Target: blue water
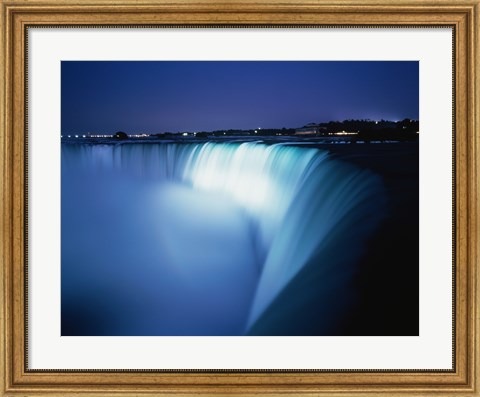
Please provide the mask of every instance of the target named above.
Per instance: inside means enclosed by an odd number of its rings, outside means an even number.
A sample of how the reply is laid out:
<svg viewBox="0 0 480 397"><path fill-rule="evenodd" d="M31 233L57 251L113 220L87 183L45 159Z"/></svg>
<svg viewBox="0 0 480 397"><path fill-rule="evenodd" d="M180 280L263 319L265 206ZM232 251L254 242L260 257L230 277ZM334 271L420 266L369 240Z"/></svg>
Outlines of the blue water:
<svg viewBox="0 0 480 397"><path fill-rule="evenodd" d="M351 285L366 243L385 214L385 198L381 179L367 171L330 158L328 152L311 147L257 142L231 143L127 143L62 144L62 335L247 335L256 334L279 335L289 334L288 313L313 308L302 318L305 323L311 322L311 316L323 316L325 321L318 321L318 334L327 334L337 328L355 300Z"/></svg>

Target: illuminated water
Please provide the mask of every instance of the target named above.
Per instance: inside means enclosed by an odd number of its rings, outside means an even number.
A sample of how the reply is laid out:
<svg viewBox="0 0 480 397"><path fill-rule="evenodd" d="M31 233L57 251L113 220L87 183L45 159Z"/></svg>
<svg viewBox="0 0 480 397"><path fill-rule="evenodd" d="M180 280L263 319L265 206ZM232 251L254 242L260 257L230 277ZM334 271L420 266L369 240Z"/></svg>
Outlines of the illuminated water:
<svg viewBox="0 0 480 397"><path fill-rule="evenodd" d="M383 187L379 178L366 171L330 158L327 152L313 148L282 144L267 145L259 142L187 144L186 143L62 144L62 335L200 335L287 334L288 311L314 306L319 311L310 315L325 315L325 326L320 327L319 334L336 328L354 299L350 287L366 242L382 218L385 210Z"/></svg>

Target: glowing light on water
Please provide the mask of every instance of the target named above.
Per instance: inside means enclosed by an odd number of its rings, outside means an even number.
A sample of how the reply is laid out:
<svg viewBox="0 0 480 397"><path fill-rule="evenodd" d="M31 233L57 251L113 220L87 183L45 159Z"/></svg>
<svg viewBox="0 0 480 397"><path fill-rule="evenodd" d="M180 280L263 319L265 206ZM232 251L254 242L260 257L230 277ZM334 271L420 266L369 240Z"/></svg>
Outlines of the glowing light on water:
<svg viewBox="0 0 480 397"><path fill-rule="evenodd" d="M280 144L272 145L267 145L256 142L249 142L240 144L223 144L207 143L196 146L190 155L183 174L183 179L192 185L195 189L217 193L231 199L244 209L257 221L260 228L262 245L267 247L287 210L304 181L320 162L326 159L327 154L316 149L301 149Z"/></svg>
<svg viewBox="0 0 480 397"><path fill-rule="evenodd" d="M320 153L314 149L303 150L300 157L298 153L298 148L275 145L268 146L256 143L243 143L239 145L206 143L195 148L191 154L183 176L185 180L190 182L194 188L225 194L252 213L257 213L281 206L284 211L302 180L308 171L308 164Z"/></svg>

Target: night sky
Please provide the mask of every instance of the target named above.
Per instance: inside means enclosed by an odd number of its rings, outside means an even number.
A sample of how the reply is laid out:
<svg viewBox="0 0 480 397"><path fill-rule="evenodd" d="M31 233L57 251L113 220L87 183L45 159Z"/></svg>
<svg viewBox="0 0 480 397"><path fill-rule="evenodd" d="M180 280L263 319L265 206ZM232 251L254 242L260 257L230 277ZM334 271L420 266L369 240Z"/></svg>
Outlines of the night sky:
<svg viewBox="0 0 480 397"><path fill-rule="evenodd" d="M419 67L416 61L233 61L162 61L154 62L108 61L63 61L61 67L61 133L81 133L85 132L112 133L120 130L129 133L190 132L225 129L280 128L296 128L311 122L322 122L347 119L398 120L406 118L419 119Z"/></svg>

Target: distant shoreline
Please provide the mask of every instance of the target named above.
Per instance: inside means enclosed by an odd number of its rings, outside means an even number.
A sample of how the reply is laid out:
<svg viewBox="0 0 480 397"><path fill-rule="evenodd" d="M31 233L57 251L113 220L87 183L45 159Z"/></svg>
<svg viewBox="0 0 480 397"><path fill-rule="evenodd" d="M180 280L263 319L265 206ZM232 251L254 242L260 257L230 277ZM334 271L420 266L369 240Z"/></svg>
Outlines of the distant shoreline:
<svg viewBox="0 0 480 397"><path fill-rule="evenodd" d="M61 141L65 144L87 144L91 145L102 144L130 144L134 143L143 144L181 143L190 144L199 144L208 142L217 143L232 143L253 142L257 141L266 144L274 144L278 143L306 145L338 145L361 144L392 144L406 142L418 142L418 135L414 137L407 137L407 139L383 138L375 138L369 139L356 136L326 136L316 137L294 136L284 136L280 137L260 136L256 137L252 136L229 136L221 137L199 138L191 136L187 137L180 136L161 139L157 138L129 138L125 139L107 138L82 138L84 137L73 138L63 137Z"/></svg>

